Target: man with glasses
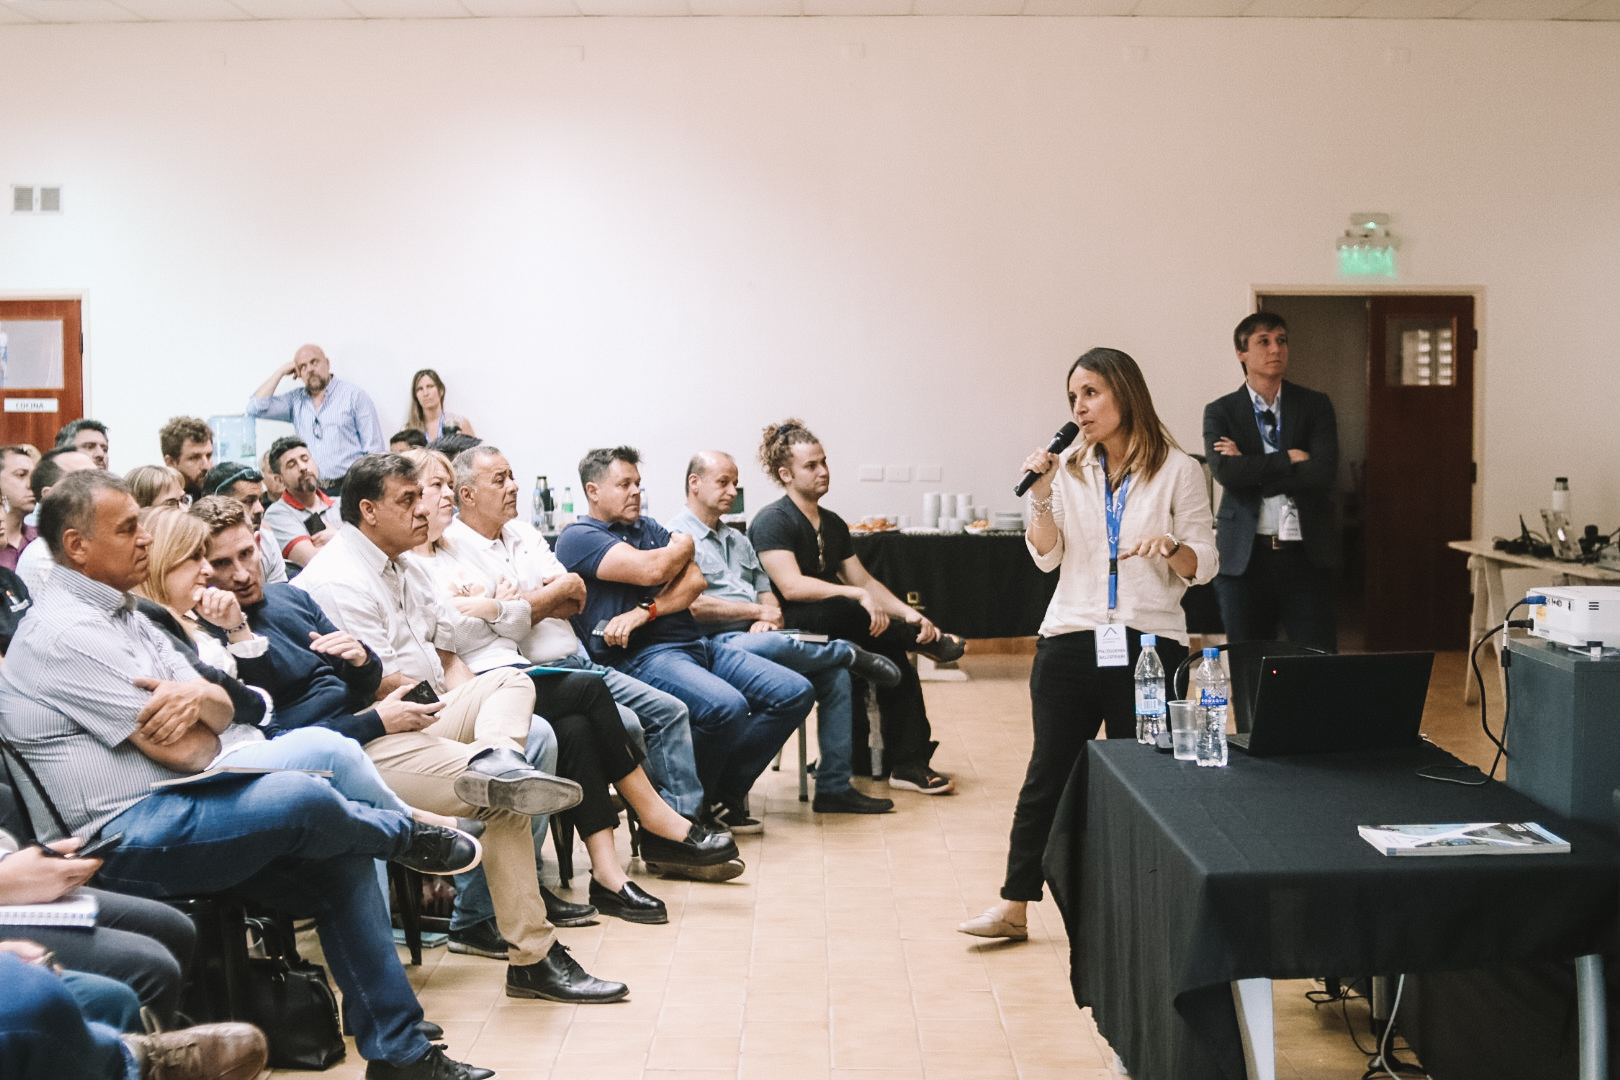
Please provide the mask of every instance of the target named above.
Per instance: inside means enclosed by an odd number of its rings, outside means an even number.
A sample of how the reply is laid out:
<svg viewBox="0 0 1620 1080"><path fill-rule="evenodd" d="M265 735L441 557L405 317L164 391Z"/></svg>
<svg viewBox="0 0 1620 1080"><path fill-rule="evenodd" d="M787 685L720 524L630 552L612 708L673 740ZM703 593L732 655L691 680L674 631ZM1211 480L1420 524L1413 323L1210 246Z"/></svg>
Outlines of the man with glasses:
<svg viewBox="0 0 1620 1080"><path fill-rule="evenodd" d="M109 469L109 437L106 425L92 418L81 418L66 424L58 433L55 444L56 449L70 448L90 456L96 468L104 470Z"/></svg>
<svg viewBox="0 0 1620 1080"><path fill-rule="evenodd" d="M203 496L203 478L213 464L214 443L213 434L206 422L194 417L180 416L172 418L159 432L160 447L165 464L179 472L182 476L186 494L194 501Z"/></svg>
<svg viewBox="0 0 1620 1080"><path fill-rule="evenodd" d="M293 359L279 367L249 398L246 415L291 422L314 458L328 494L340 494L344 477L350 467L364 454L384 452L385 445L376 407L368 395L355 384L331 376L329 360L319 346L305 345L296 352ZM284 394L275 394L279 383L290 374L305 385Z"/></svg>
<svg viewBox="0 0 1620 1080"><path fill-rule="evenodd" d="M339 503L321 489L318 468L309 448L301 437L285 436L273 442L268 455L268 463L279 476L284 487L283 495L266 509L263 518L263 529L271 534L281 555L286 561L302 567L343 528Z"/></svg>
<svg viewBox="0 0 1620 1080"><path fill-rule="evenodd" d="M1287 324L1278 314L1260 311L1241 320L1234 332L1234 344L1246 384L1209 404L1204 413L1204 438L1208 465L1225 492L1216 518L1220 571L1214 581L1229 642L1275 640L1284 632L1288 641L1336 652L1334 569L1338 563L1339 534L1334 521L1333 490L1339 462L1335 411L1328 396L1283 380L1289 361Z"/></svg>
<svg viewBox="0 0 1620 1080"><path fill-rule="evenodd" d="M257 541L265 583L283 583L288 581L285 562L278 544L261 525L265 512L265 485L263 476L254 465L241 462L229 462L214 466L203 479L205 494L227 497L241 504Z"/></svg>

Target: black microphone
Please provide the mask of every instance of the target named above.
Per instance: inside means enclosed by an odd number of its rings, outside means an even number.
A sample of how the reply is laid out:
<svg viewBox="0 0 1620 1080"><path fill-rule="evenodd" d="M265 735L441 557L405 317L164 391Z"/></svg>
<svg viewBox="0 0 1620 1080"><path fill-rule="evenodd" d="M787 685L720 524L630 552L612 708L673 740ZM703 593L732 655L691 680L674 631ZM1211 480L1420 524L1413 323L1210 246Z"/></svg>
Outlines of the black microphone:
<svg viewBox="0 0 1620 1080"><path fill-rule="evenodd" d="M1049 453L1058 454L1067 448L1080 432L1077 423L1069 422L1058 430L1046 448ZM1027 471L1015 487L1013 493L1021 498L1042 474L1032 471Z"/></svg>

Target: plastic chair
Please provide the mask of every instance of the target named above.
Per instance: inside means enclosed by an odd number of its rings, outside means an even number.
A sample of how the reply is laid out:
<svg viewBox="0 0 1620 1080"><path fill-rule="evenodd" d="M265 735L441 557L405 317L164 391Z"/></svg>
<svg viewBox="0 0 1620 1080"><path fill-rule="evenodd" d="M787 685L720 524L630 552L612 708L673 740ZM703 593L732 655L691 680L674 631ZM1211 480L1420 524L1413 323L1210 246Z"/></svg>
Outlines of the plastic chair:
<svg viewBox="0 0 1620 1080"><path fill-rule="evenodd" d="M1227 654L1227 667L1232 689L1230 706L1237 732L1246 733L1252 729L1254 703L1263 662L1268 656L1323 655L1323 650L1301 644L1273 641L1227 642L1215 648ZM1183 699L1188 691L1192 667L1202 658L1200 653L1190 651L1188 657L1178 666L1169 688L1175 699Z"/></svg>

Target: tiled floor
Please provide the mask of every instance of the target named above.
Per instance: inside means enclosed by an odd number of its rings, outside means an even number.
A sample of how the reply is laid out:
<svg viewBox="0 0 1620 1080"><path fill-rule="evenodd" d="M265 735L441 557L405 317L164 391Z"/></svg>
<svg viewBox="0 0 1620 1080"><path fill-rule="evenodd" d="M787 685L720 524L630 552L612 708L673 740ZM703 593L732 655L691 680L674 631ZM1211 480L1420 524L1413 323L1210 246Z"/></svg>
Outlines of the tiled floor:
<svg viewBox="0 0 1620 1080"><path fill-rule="evenodd" d="M1031 941L1019 944L980 943L954 932L955 923L989 905L999 887L1011 814L1029 749L1028 656L984 656L965 659L971 682L924 684L940 749L934 764L957 778L958 795L934 798L895 791L899 812L881 817L816 817L798 799L791 746L782 773L767 773L752 796L766 833L740 839L749 871L733 883L706 885L657 880L631 868L642 884L669 904L670 924L640 927L612 919L559 933L587 971L631 985L628 1003L579 1008L504 997L504 963L430 950L421 969L409 969L427 1015L445 1027L453 1057L498 1070L504 1080L1096 1080L1113 1077L1110 1049L1070 996L1063 924L1049 901L1032 908ZM1287 981L1276 986L1278 1074L1296 1080L1356 1080L1367 1060L1352 1047L1337 1007L1315 1009L1303 998L1311 983ZM1436 667L1425 731L1467 760L1486 763L1477 715L1460 704L1462 656L1443 653ZM348 1060L326 1075L359 1078L364 1066L351 1046ZM1350 1015L1366 1044L1366 1006L1356 1003ZM583 873L572 894L583 900Z"/></svg>

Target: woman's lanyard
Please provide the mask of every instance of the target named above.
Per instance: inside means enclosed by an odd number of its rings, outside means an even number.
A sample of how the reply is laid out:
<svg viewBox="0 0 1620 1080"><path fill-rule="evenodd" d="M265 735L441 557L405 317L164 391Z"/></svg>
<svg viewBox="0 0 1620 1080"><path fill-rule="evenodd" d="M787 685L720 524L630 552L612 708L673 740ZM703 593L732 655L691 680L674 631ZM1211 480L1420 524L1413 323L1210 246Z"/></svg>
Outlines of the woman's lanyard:
<svg viewBox="0 0 1620 1080"><path fill-rule="evenodd" d="M1105 525L1109 552L1108 575L1108 610L1112 619L1112 612L1117 609L1118 573L1118 559L1121 524L1130 486L1131 477L1128 473L1122 481L1116 496L1109 479L1105 452L1100 445L1096 451L1097 460L1102 470L1105 488Z"/></svg>

